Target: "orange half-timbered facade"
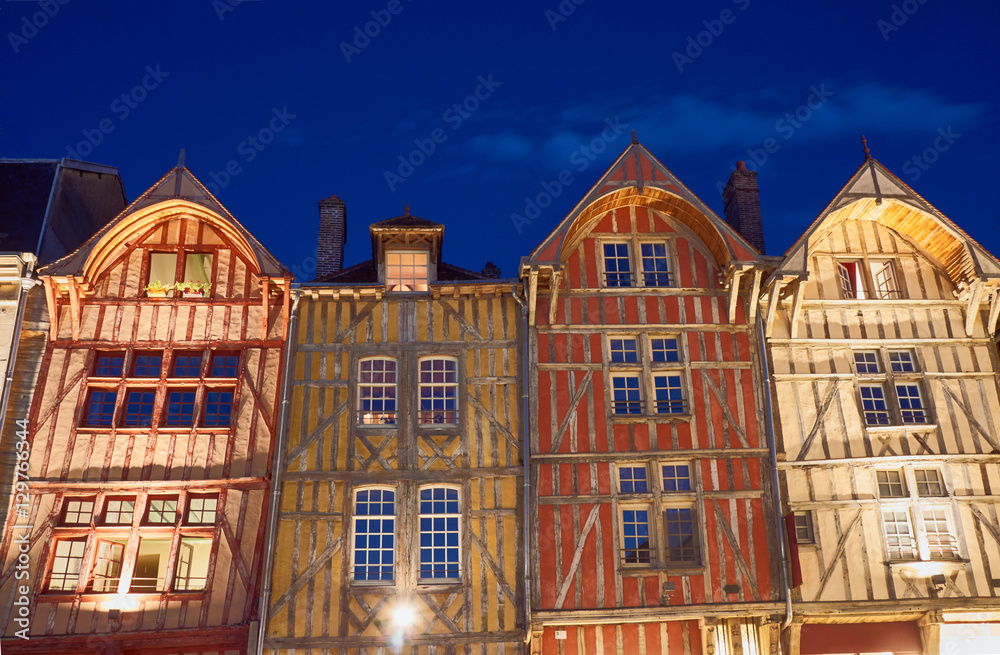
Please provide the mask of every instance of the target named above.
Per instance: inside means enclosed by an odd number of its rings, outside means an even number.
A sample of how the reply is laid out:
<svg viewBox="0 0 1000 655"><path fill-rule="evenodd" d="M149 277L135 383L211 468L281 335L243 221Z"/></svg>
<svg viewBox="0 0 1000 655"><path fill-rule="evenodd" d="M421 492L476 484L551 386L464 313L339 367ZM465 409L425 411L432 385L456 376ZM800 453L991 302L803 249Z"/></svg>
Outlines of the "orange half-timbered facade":
<svg viewBox="0 0 1000 655"><path fill-rule="evenodd" d="M771 618L784 610L770 452L765 428L760 355L753 314L762 273L759 255L633 138L632 143L578 205L520 267L529 305L530 473L531 653L764 653L777 646L778 626Z"/></svg>
<svg viewBox="0 0 1000 655"><path fill-rule="evenodd" d="M40 271L52 323L27 428L26 452L16 491L25 497L25 507L5 527L0 554L0 619L3 653L174 654L245 654L257 608L284 332L288 323L291 275L248 233L182 165L178 165L79 249Z"/></svg>

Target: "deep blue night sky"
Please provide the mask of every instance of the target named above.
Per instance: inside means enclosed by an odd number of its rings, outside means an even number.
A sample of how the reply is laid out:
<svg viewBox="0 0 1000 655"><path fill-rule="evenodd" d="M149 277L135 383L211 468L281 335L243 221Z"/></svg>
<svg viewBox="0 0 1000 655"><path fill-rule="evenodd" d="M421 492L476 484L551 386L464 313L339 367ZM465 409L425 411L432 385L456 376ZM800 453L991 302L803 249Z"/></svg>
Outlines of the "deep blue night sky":
<svg viewBox="0 0 1000 655"><path fill-rule="evenodd" d="M71 156L119 167L130 202L175 164L179 148L187 148L187 165L281 261L307 281L317 234L317 200L337 194L347 202L349 234L345 265L370 257L367 224L400 214L408 202L414 214L446 224L445 260L476 270L492 259L508 274L550 232L628 144L630 130L718 214L723 212L718 186L740 158L758 169L768 254L781 254L810 223L862 162L861 133L867 134L873 155L994 253L1000 253L1000 214L996 199L998 20L996 3L951 4L938 0L765 3L761 0L720 0L696 3L560 1L481 3L368 0L352 3L291 3L272 0L189 0L167 3L55 0L40 2L0 1L2 80L0 88L0 157L47 158ZM543 182L560 195L519 233L510 216L525 213L525 198L543 192ZM418 141L433 153L400 170L400 156L409 158ZM564 169L573 177L568 185L553 183ZM366 25L374 37L355 38Z"/></svg>

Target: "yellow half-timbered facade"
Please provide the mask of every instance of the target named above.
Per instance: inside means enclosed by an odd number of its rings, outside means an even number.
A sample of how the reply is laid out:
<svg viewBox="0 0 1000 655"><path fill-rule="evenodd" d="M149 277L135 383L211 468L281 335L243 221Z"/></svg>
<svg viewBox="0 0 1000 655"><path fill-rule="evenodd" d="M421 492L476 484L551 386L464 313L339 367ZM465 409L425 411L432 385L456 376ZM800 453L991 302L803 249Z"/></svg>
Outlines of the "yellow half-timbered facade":
<svg viewBox="0 0 1000 655"><path fill-rule="evenodd" d="M396 645L408 653L522 653L524 638L524 516L521 418L522 384L518 374L523 339L521 302L516 281L488 277L441 262L443 226L407 214L370 226L374 258L299 289L292 328L287 417L283 428L275 480L280 496L274 521L271 579L265 582L266 623L262 637L263 652L381 653Z"/></svg>

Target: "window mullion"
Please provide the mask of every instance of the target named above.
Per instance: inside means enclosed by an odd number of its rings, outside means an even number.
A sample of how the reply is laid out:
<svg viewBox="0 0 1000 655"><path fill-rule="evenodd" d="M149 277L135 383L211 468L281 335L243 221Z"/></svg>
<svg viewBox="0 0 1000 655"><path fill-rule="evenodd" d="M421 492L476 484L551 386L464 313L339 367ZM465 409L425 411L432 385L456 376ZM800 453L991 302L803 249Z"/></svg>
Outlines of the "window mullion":
<svg viewBox="0 0 1000 655"><path fill-rule="evenodd" d="M912 465L905 465L902 469L908 490L910 517L918 552L918 558L922 561L927 561L931 559L926 529L924 525L921 503L914 471Z"/></svg>

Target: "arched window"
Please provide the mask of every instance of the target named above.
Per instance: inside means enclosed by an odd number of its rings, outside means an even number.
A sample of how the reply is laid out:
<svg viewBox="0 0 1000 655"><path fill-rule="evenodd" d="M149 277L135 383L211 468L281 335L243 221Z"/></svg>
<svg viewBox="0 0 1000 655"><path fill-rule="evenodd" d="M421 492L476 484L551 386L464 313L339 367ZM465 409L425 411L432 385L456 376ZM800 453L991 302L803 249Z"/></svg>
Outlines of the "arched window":
<svg viewBox="0 0 1000 655"><path fill-rule="evenodd" d="M358 423L362 425L395 424L396 420L397 362L395 358L372 357L359 360L358 393Z"/></svg>
<svg viewBox="0 0 1000 655"><path fill-rule="evenodd" d="M453 357L437 357L423 357L419 361L419 414L418 423L423 424L458 424L458 388L457 359Z"/></svg>
<svg viewBox="0 0 1000 655"><path fill-rule="evenodd" d="M420 539L419 577L421 581L434 580L452 580L460 578L460 520L461 514L459 488L450 486L430 485L419 489L419 517Z"/></svg>

